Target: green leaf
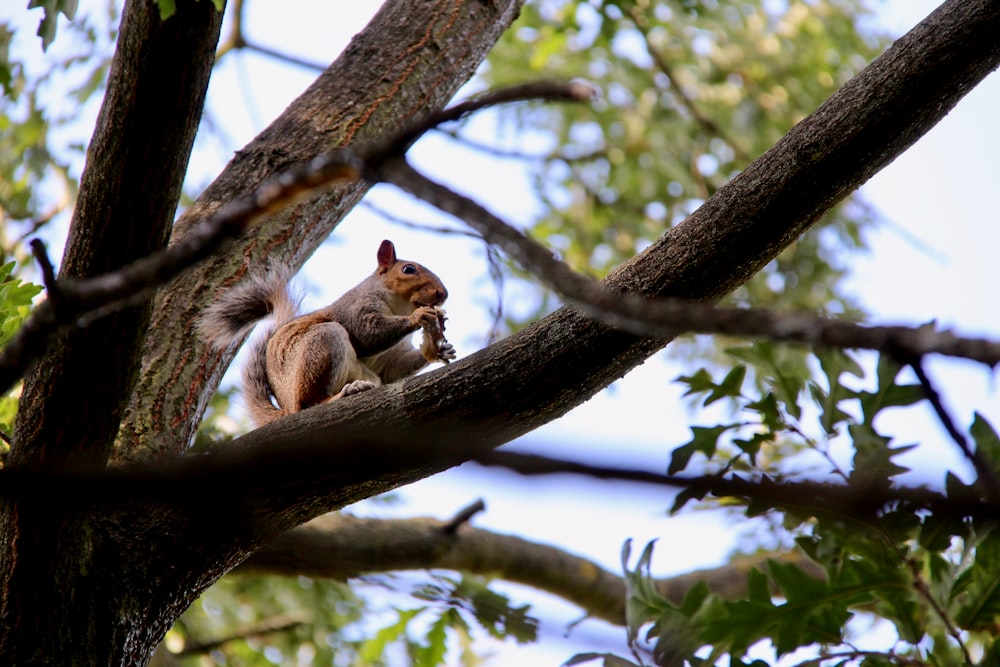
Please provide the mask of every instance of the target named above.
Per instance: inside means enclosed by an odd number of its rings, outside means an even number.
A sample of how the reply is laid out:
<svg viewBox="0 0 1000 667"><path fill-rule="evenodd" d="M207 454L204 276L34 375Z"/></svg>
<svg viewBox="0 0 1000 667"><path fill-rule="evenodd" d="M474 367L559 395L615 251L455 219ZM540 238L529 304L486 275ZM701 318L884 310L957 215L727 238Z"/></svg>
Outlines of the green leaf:
<svg viewBox="0 0 1000 667"><path fill-rule="evenodd" d="M380 659L385 651L387 645L397 640L404 635L411 620L424 610L424 607L406 610L397 610L398 618L396 622L377 631L374 636L363 644L359 652L361 659L368 662L374 662Z"/></svg>
<svg viewBox="0 0 1000 667"><path fill-rule="evenodd" d="M538 621L528 614L531 605L512 606L508 597L498 593L476 580L465 577L455 591L455 595L468 600L471 604L474 617L495 638L512 638L519 643L525 643L537 641Z"/></svg>
<svg viewBox="0 0 1000 667"><path fill-rule="evenodd" d="M70 21L74 19L77 9L77 0L29 0L28 9L43 8L44 14L36 34L42 38L43 50L47 50L56 37L58 15L61 11Z"/></svg>
<svg viewBox="0 0 1000 667"><path fill-rule="evenodd" d="M684 396L710 391L714 388L715 384L709 372L704 368L699 368L693 375L687 376L678 376L674 381L688 385L687 391L685 391Z"/></svg>
<svg viewBox="0 0 1000 667"><path fill-rule="evenodd" d="M743 382L746 375L746 367L742 365L737 365L729 371L721 383L715 387L711 393L705 400L703 405L707 406L716 401L723 398L736 398L740 396Z"/></svg>
<svg viewBox="0 0 1000 667"><path fill-rule="evenodd" d="M889 355L880 354L877 368L877 379L878 385L875 392L858 392L865 424L870 426L879 412L885 408L907 406L922 400L925 396L923 389L919 384L902 385L896 384L895 380L901 368L900 364Z"/></svg>
<svg viewBox="0 0 1000 667"><path fill-rule="evenodd" d="M772 432L776 432L784 428L784 424L777 401L773 392L768 392L758 401L749 403L743 408L758 413L763 424Z"/></svg>
<svg viewBox="0 0 1000 667"><path fill-rule="evenodd" d="M711 427L701 427L697 426L691 427L693 437L689 442L673 450L670 463L668 467L668 474L675 474L685 469L693 455L699 452L710 458L715 454L719 437L726 431L733 427L733 425L719 425Z"/></svg>
<svg viewBox="0 0 1000 667"><path fill-rule="evenodd" d="M166 20L176 13L176 0L155 0L158 6L161 20Z"/></svg>
<svg viewBox="0 0 1000 667"><path fill-rule="evenodd" d="M631 552L631 539L627 539L622 545L621 560L625 580L626 594L626 616L627 634L630 645L634 642L642 626L657 619L663 612L672 608L669 602L659 594L650 575L650 566L655 540L648 542L638 560L634 569L628 569Z"/></svg>
<svg viewBox="0 0 1000 667"><path fill-rule="evenodd" d="M1000 438L989 421L978 412L976 412L969 432L976 445L976 453L986 459L994 471L1000 470Z"/></svg>
<svg viewBox="0 0 1000 667"><path fill-rule="evenodd" d="M758 341L748 346L725 349L728 354L753 366L770 387L777 399L788 413L797 419L801 418L801 409L798 400L805 386L807 370L804 366L799 367L779 352L775 343Z"/></svg>
<svg viewBox="0 0 1000 667"><path fill-rule="evenodd" d="M891 439L880 435L868 425L853 424L848 428L855 450L853 469L850 476L851 483L880 488L887 488L891 477L910 470L893 462L892 458L911 450L916 445L889 447Z"/></svg>
<svg viewBox="0 0 1000 667"><path fill-rule="evenodd" d="M416 652L415 664L419 667L435 667L443 663L447 650L447 629L451 622L451 615L455 613L453 609L448 609L429 627L425 637L425 642Z"/></svg>
<svg viewBox="0 0 1000 667"><path fill-rule="evenodd" d="M954 620L960 627L970 631L993 631L1000 616L1000 536L994 531L975 547L975 564L966 570L956 583L954 590L954 597L959 606Z"/></svg>
<svg viewBox="0 0 1000 667"><path fill-rule="evenodd" d="M702 500L708 494L707 490L688 488L682 490L677 494L670 510L670 514L675 514L689 502L693 500Z"/></svg>

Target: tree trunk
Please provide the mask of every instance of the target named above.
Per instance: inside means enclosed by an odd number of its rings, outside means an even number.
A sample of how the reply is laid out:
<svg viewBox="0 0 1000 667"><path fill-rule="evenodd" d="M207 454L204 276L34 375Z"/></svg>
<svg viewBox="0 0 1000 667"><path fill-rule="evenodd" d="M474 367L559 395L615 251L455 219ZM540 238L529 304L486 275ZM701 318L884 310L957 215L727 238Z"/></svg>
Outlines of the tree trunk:
<svg viewBox="0 0 1000 667"><path fill-rule="evenodd" d="M161 22L155 2L128 1L123 14L118 46L110 71L107 91L91 145L59 278L86 277L104 274L166 245L204 101L222 20L212 3L183 0L171 20ZM94 512L58 501L59 488L48 488L47 493L28 498L4 497L2 507L2 550L0 554L0 615L4 631L0 636L0 656L10 665L79 664L135 664L143 661L143 647L128 639L135 633L121 595L109 595L109 589L122 586L115 563L119 554L99 554ZM25 380L9 461L11 468L102 468L111 452L121 416L136 379L151 308L148 301L61 336Z"/></svg>

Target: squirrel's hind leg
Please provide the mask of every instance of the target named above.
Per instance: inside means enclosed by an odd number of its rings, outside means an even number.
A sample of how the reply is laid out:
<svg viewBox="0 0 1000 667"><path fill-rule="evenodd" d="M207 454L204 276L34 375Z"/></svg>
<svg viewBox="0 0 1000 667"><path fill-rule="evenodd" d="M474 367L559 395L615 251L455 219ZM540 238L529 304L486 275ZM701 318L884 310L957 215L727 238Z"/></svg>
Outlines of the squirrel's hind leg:
<svg viewBox="0 0 1000 667"><path fill-rule="evenodd" d="M268 345L268 373L279 405L290 412L295 412L326 401L363 390L360 386L344 392L347 386L363 380L374 386L379 380L358 361L346 331L339 323L310 321L308 317L294 321L277 330Z"/></svg>

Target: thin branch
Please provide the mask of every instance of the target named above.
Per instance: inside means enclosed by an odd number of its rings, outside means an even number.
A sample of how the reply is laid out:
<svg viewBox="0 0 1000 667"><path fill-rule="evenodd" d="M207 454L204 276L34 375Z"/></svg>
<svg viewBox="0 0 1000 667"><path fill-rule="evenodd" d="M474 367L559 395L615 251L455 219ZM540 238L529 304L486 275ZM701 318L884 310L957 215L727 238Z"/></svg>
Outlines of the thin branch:
<svg viewBox="0 0 1000 667"><path fill-rule="evenodd" d="M975 664L968 648L959 629L954 624L947 612L934 596L922 575L921 566L915 559L909 558L907 562L914 586L920 596L924 598L944 625L947 632L959 647L963 654L965 664L970 665Z"/></svg>
<svg viewBox="0 0 1000 667"><path fill-rule="evenodd" d="M472 461L481 465L502 467L522 475L576 474L604 480L635 482L664 487L681 488L701 494L744 499L779 509L792 508L822 514L833 514L860 520L868 520L890 505L901 502L916 508L964 516L990 516L989 508L1000 509L1000 503L990 500L950 497L923 487L896 486L883 489L874 489L869 486L807 481L776 481L766 476L750 477L705 475L692 477L662 474L648 471L597 466L522 453L494 451L474 456Z"/></svg>
<svg viewBox="0 0 1000 667"><path fill-rule="evenodd" d="M205 654L217 649L230 642L285 632L307 623L308 619L303 614L295 614L291 615L280 615L238 628L228 635L208 640L185 642L184 647L178 651L171 653L175 656L185 656Z"/></svg>
<svg viewBox="0 0 1000 667"><path fill-rule="evenodd" d="M562 82L541 81L507 87L488 92L455 105L430 113L390 139L384 144L376 148L376 153L383 156L390 157L403 154L414 141L427 132L443 124L457 120L478 110L513 102L532 101L565 101L578 102L590 100L595 94L595 89L588 84L581 82Z"/></svg>
<svg viewBox="0 0 1000 667"><path fill-rule="evenodd" d="M616 292L573 270L544 247L477 203L422 175L401 158L382 164L374 177L392 184L464 221L490 242L500 247L512 258L587 316L615 328L650 337L669 337L688 332L767 338L773 340L847 349L856 348L919 356L930 353L969 359L993 366L1000 364L1000 343L985 338L965 337L924 327L865 325L796 313L780 313L765 309L718 307L707 303L665 298L653 299L637 294Z"/></svg>
<svg viewBox="0 0 1000 667"><path fill-rule="evenodd" d="M30 242L30 248L39 266L42 275L43 283L47 291L47 295L50 300L57 301L61 296L61 292L58 284L56 278L55 270L48 256L47 250L44 244L41 240L36 238Z"/></svg>
<svg viewBox="0 0 1000 667"><path fill-rule="evenodd" d="M285 63L293 65L318 72L322 72L326 69L326 65L273 49L251 41L243 39L242 48L251 50Z"/></svg>
<svg viewBox="0 0 1000 667"><path fill-rule="evenodd" d="M649 471L598 466L522 453L489 451L489 443L477 443L473 437L438 427L422 429L412 425L401 432L367 430L335 436L327 434L310 439L289 433L286 438L271 437L272 447L237 451L226 449L167 465L146 465L125 469L38 469L24 465L0 470L0 496L15 498L49 498L51 488L60 488L63 496L76 507L91 504L127 507L149 501L198 511L198 521L215 525L226 520L252 524L258 521L257 510L281 502L284 488L270 483L275 478L307 478L318 470L335 472L344 494L354 493L354 482L400 469L433 454L437 461L446 458L505 468L523 475L576 474L604 480L644 483L667 488L682 488L697 494L745 499L779 509L791 508L867 521L895 502L959 517L988 517L1000 514L1000 503L971 494L948 496L924 487L888 486L884 488L829 482L776 480L767 476L669 475ZM359 469L357 458L368 455L364 469ZM288 511L310 511L292 503Z"/></svg>
<svg viewBox="0 0 1000 667"><path fill-rule="evenodd" d="M973 464L979 479L990 500L1000 500L1000 481L989 462L977 451L973 447L958 427L954 419L944 405L943 399L925 370L921 359L917 358L909 362L923 390L925 395L945 429L967 459Z"/></svg>
<svg viewBox="0 0 1000 667"><path fill-rule="evenodd" d="M485 511L486 507L485 503L482 499L478 499L467 507L458 512L455 516L442 527L442 532L451 535L455 534L459 527L469 522L474 515L480 512Z"/></svg>
<svg viewBox="0 0 1000 667"><path fill-rule="evenodd" d="M243 14L245 7L244 0L234 0L230 5L230 32L225 41L220 44L216 52L216 62L230 52L246 49L257 52L283 62L319 72L325 71L326 66L318 63L306 60L297 56L278 51L250 41L246 38L243 27Z"/></svg>

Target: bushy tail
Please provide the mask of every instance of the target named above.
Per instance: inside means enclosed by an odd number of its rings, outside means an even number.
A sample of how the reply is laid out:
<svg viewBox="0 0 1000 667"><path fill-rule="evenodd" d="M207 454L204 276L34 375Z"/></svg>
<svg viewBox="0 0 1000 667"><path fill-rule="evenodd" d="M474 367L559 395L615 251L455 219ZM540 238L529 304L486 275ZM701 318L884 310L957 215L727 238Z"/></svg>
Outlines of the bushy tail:
<svg viewBox="0 0 1000 667"><path fill-rule="evenodd" d="M296 307L289 295L287 285L291 275L286 269L251 276L246 280L218 296L201 314L197 327L199 336L214 347L220 349L243 341L258 321L273 314L276 322L284 323L294 318Z"/></svg>
<svg viewBox="0 0 1000 667"><path fill-rule="evenodd" d="M276 407L272 401L273 392L266 372L266 354L268 342L275 330L295 318L297 308L288 291L289 271L272 271L265 274L255 275L219 296L216 301L204 310L198 322L198 332L212 347L223 348L241 342L261 319L272 315L273 322L264 334L255 340L249 352L249 358L243 372L243 394L251 417L258 426L283 416L285 412Z"/></svg>

